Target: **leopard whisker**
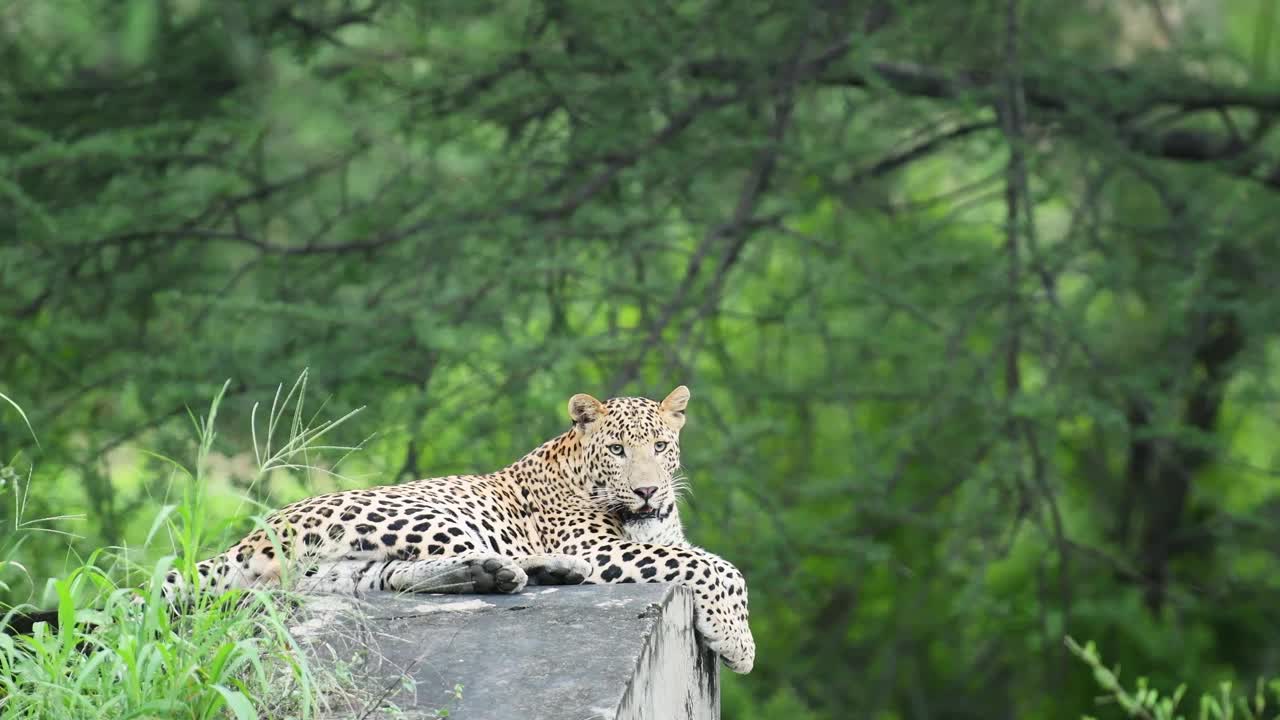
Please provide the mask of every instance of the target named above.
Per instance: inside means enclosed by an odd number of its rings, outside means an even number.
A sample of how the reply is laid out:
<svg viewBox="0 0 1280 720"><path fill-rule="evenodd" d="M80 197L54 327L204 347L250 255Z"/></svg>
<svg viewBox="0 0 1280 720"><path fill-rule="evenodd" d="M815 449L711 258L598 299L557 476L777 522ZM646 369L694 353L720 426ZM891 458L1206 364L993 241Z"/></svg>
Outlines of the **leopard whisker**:
<svg viewBox="0 0 1280 720"><path fill-rule="evenodd" d="M672 480L671 486L673 495L678 499L685 495L692 496L694 493L693 488L687 476L682 473L675 476Z"/></svg>

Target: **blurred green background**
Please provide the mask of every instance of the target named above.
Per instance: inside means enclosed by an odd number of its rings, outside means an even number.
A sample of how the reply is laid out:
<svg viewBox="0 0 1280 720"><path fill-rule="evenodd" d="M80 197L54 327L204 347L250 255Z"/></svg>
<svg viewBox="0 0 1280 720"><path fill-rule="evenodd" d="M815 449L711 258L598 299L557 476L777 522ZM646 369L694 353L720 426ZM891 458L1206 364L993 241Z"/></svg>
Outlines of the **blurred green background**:
<svg viewBox="0 0 1280 720"><path fill-rule="evenodd" d="M166 549L141 547L176 484L171 466L147 452L186 460L195 453L190 420L230 378L206 481L230 536L247 525L243 495L268 507L333 487L496 469L563 429L571 393L663 395L682 382L693 390L682 450L694 490L683 513L691 539L736 563L748 576L759 659L751 676L724 678L725 718L1074 718L1100 712L1092 671L1068 653L1064 637L1096 641L1105 659L1167 691L1185 681L1195 692L1280 674L1280 465L1276 456L1280 262L1280 4L1271 0L674 0L654 3L589 0L315 0L11 0L0 4L0 391L25 411L39 446L14 408L0 401L0 465L11 465L0 515L8 526L56 514L62 534L24 534L3 574L5 601L40 599L44 581L99 545L127 545L140 561ZM250 410L309 368L309 406L332 418L364 405L333 439L365 446L342 464L345 477L276 473L254 483ZM19 518L14 480L31 485Z"/></svg>

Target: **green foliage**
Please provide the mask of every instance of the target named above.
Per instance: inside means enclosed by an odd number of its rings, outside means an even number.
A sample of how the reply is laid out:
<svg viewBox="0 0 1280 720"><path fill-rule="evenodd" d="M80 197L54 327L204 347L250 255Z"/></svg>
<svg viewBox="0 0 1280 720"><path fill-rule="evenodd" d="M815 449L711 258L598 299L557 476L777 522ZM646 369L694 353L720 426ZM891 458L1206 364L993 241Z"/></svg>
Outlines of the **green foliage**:
<svg viewBox="0 0 1280 720"><path fill-rule="evenodd" d="M25 487L6 523L58 515L57 534L23 532L0 592L18 602L106 545L131 548L130 563L154 568L171 521L205 525L174 561L182 567L249 527L247 516L315 491L500 467L565 426L564 403L573 392L662 394L684 382L694 391L683 451L694 490L684 514L691 536L747 572L760 655L754 674L724 679L726 716L1076 718L1092 709L1093 680L1063 645L1065 635L1092 639L1161 688L1189 678L1188 696L1277 674L1280 603L1276 292L1279 172L1276 3L1209 0L732 2L616 3L556 0L514 2L81 0L9 4L0 13L0 456ZM171 491L190 480L167 459L188 454L187 404L216 394L226 377L223 435L202 449L202 511ZM306 414L267 410L279 381L304 369L329 418L359 417L327 427ZM324 430L317 444L358 449L337 466L279 438ZM128 574L98 554L116 583Z"/></svg>
<svg viewBox="0 0 1280 720"><path fill-rule="evenodd" d="M1119 671L1106 668L1093 642L1082 647L1068 636L1066 643L1069 650L1090 668L1099 687L1106 692L1106 699L1115 703L1125 716L1147 720L1181 720L1187 717L1195 717L1201 720L1261 720L1280 717L1280 711L1273 710L1268 714L1268 697L1273 703L1280 704L1280 680L1264 681L1259 679L1252 694L1236 692L1230 682L1222 682L1215 693L1205 693L1200 696L1198 707L1193 715L1186 715L1179 708L1187 693L1187 686L1181 683L1169 694L1164 694L1152 687L1145 678L1139 677L1133 690L1126 689L1119 679Z"/></svg>

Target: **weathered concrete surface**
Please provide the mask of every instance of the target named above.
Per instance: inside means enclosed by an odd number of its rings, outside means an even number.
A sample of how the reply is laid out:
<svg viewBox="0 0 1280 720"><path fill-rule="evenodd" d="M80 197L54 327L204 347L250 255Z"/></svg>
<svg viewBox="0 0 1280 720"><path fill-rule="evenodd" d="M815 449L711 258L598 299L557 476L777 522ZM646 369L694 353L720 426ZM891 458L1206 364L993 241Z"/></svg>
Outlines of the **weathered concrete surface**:
<svg viewBox="0 0 1280 720"><path fill-rule="evenodd" d="M327 718L430 718L443 708L460 720L662 720L682 718L719 718L718 659L695 639L691 594L682 587L657 584L624 584L601 586L533 587L518 595L369 595L359 600L332 596L315 596L293 624L294 634L309 656L362 691L345 702L335 702Z"/></svg>

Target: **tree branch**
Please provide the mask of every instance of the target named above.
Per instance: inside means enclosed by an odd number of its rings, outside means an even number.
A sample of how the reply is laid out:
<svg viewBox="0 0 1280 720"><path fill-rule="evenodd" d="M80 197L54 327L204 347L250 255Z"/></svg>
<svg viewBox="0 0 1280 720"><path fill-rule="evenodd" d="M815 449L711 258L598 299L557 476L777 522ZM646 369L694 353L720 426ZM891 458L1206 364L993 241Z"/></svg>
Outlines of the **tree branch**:
<svg viewBox="0 0 1280 720"><path fill-rule="evenodd" d="M1280 114L1280 93L1237 87L1226 87L1177 73L1157 74L1132 68L1110 68L1083 72L1064 81L1061 67L1024 77L1022 84L1026 106L1039 112L1084 117L1120 124L1124 141L1137 152L1153 158L1192 163L1210 163L1233 160L1223 168L1226 172L1280 191L1280 160L1253 151L1262 134L1258 133L1249 143L1231 135L1204 130L1175 129L1159 133L1134 127L1132 120L1155 109L1173 107L1185 112L1232 109L1253 111L1262 116ZM818 84L871 90L882 88L907 96L940 100L968 99L987 104L998 103L1004 91L1000 77L984 72L946 70L912 63L885 61L870 63L864 71L842 68L812 74ZM694 78L732 79L741 74L744 64L721 58L692 63L687 68ZM1110 92L1097 93L1098 83L1110 83Z"/></svg>

